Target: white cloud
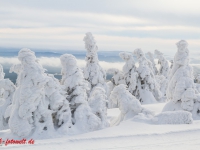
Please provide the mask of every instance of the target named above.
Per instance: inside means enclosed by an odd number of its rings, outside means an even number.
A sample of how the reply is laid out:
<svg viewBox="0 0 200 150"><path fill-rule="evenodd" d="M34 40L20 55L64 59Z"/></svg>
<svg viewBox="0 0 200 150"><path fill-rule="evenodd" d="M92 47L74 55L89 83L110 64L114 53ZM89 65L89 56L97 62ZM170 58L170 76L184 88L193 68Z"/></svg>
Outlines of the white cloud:
<svg viewBox="0 0 200 150"><path fill-rule="evenodd" d="M11 47L18 48L25 47L41 49L51 49L80 50L84 49L84 44L82 40L85 33L89 31L93 33L96 38L99 49L104 50L118 50L131 51L138 47L147 50L159 49L167 52L171 50L172 54L175 48L174 43L183 38L187 40L189 38L189 43L192 49L197 50L200 46L200 37L199 39L200 30L199 23L200 25L199 17L200 11L199 7L200 1L196 0L192 1L180 0L173 1L171 0L167 1L163 0L158 1L154 0L149 1L145 0L138 1L128 0L125 2L120 0L110 1L80 1L76 0L72 1L45 1L34 0L34 2L12 1L2 1L0 7L0 18L1 22L0 27L0 47Z"/></svg>
<svg viewBox="0 0 200 150"><path fill-rule="evenodd" d="M39 57L38 59L40 64L45 68L46 67L50 67L61 68L61 66L60 59L57 57ZM116 69L122 70L122 68L124 64L123 62L111 62L99 61L100 65L106 70L108 70L110 68L118 68ZM4 65L5 64L11 65L20 63L17 57L10 57L12 58L6 57L0 57L0 64ZM85 60L77 59L78 66L81 68L84 68L86 64Z"/></svg>

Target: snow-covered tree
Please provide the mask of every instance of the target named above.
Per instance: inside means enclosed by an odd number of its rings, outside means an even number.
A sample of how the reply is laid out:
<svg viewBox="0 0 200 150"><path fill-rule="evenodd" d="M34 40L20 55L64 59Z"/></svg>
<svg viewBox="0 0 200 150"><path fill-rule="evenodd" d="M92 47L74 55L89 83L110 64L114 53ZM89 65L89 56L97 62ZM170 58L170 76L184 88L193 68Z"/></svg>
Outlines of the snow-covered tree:
<svg viewBox="0 0 200 150"><path fill-rule="evenodd" d="M60 84L58 80L54 76L49 74L47 77L47 81L45 85L45 94L46 102L48 106L49 109L52 110L52 115L55 128L58 128L59 131L63 133L63 132L67 132L68 130L71 126L71 111L70 109L68 100L66 98L66 92L62 89Z"/></svg>
<svg viewBox="0 0 200 150"><path fill-rule="evenodd" d="M179 41L177 44L176 44L178 48L178 50L174 57L173 63L173 67L172 68L170 71L169 76L170 81L171 79L175 73L178 69L179 68L182 66L188 65L189 63L189 51L187 47L188 47L188 43L184 40Z"/></svg>
<svg viewBox="0 0 200 150"><path fill-rule="evenodd" d="M154 51L156 58L157 56L158 62L158 63L160 66L158 71L158 75L162 75L166 77L167 79L169 72L169 68L170 70L168 62L163 55L163 53L159 52L161 51L155 50L155 53Z"/></svg>
<svg viewBox="0 0 200 150"><path fill-rule="evenodd" d="M18 87L15 92L13 97L13 101L11 105L7 108L6 113L7 111L6 116L10 116L9 122L9 126L12 132L20 136L24 137L30 135L31 132L34 132L35 134L39 134L43 132L44 130L48 131L52 131L53 129L53 123L51 114L52 114L50 110L48 110L45 100L45 89L46 77L44 73L44 70L40 64L38 63L34 52L29 49L25 48L24 48L19 51L18 56L19 61L20 60L21 64L21 68L19 74L19 83Z"/></svg>
<svg viewBox="0 0 200 150"><path fill-rule="evenodd" d="M157 82L159 86L160 91L162 92L163 96L166 96L166 92L168 84L168 80L165 76L161 75L156 75L155 77Z"/></svg>
<svg viewBox="0 0 200 150"><path fill-rule="evenodd" d="M106 79L106 73L103 68L99 65L98 54L97 55L98 46L97 48L96 42L93 36L89 31L83 39L85 43L85 48L87 51L85 61L86 59L86 66L84 70L84 77L90 84L89 83L90 89L90 91L92 91L94 87L99 86L105 89L106 93L107 92Z"/></svg>
<svg viewBox="0 0 200 150"><path fill-rule="evenodd" d="M11 66L9 72L10 73L14 72L15 73L18 75L16 81L16 87L17 85L17 88L20 83L20 76L19 75L22 69L22 65L20 64L15 64Z"/></svg>
<svg viewBox="0 0 200 150"><path fill-rule="evenodd" d="M131 53L125 52L121 52L120 54L119 52L119 56L125 61L125 65L123 67L123 71L125 83L127 86L130 93L134 95L137 95L136 91L137 85L137 81L138 75L136 71L136 69L135 62Z"/></svg>
<svg viewBox="0 0 200 150"><path fill-rule="evenodd" d="M89 90L88 83L84 78L82 71L77 65L77 61L75 57L69 54L65 54L60 57L60 58L62 66L62 70L61 72L62 76L61 83L63 86L68 95L67 99L69 100L71 110L72 118L72 122L77 129L83 132L85 132L95 130L100 128L101 121L92 111L88 103L87 98L88 100L87 94L87 90Z"/></svg>
<svg viewBox="0 0 200 150"><path fill-rule="evenodd" d="M107 83L108 90L107 92L107 96L109 97L111 92L115 86L116 86L120 84L126 84L124 78L123 72L119 70L114 68L111 68L107 70L107 73L111 75L113 75L110 81L108 82Z"/></svg>
<svg viewBox="0 0 200 150"><path fill-rule="evenodd" d="M3 70L3 66L1 64L0 67L0 80L4 79L5 74Z"/></svg>
<svg viewBox="0 0 200 150"><path fill-rule="evenodd" d="M170 60L171 65L170 63L170 69L174 68L173 67L173 60Z"/></svg>
<svg viewBox="0 0 200 150"><path fill-rule="evenodd" d="M195 78L196 83L200 84L200 74L197 74Z"/></svg>
<svg viewBox="0 0 200 150"><path fill-rule="evenodd" d="M101 122L100 128L104 128L109 126L109 123L107 117L107 109L106 105L107 101L107 97L104 89L100 87L95 87L92 92L91 91L90 98L88 100L90 106L94 114L100 118Z"/></svg>
<svg viewBox="0 0 200 150"><path fill-rule="evenodd" d="M154 103L162 99L163 96L159 89L159 86L157 82L156 81L153 71L151 62L147 60L144 54L141 49L137 49L134 51L134 55L136 55L139 65L139 66L137 69L138 76L137 89L136 89L137 91L135 95L140 101L143 104Z"/></svg>
<svg viewBox="0 0 200 150"><path fill-rule="evenodd" d="M153 113L150 111L142 107L138 99L134 96L127 90L126 85L121 84L117 86L116 86L112 92L110 98L113 102L114 103L118 105L121 112L118 118L113 123L112 121L112 125L118 125L121 121L129 119L139 114L139 113L143 113L143 114L148 116L149 114L152 118Z"/></svg>
<svg viewBox="0 0 200 150"><path fill-rule="evenodd" d="M111 68L107 70L107 73L113 75L111 79L111 83L112 82L114 86L116 86L120 84L125 84L125 82L123 72L118 69L114 68Z"/></svg>
<svg viewBox="0 0 200 150"><path fill-rule="evenodd" d="M1 99L0 110L0 130L7 129L8 127L8 120L9 116L4 115L7 114L6 111L6 110L12 102L13 95L15 91L16 88L14 84L8 79L4 79L5 72L4 74L3 69L3 68L0 64L0 88L1 90L0 95Z"/></svg>
<svg viewBox="0 0 200 150"><path fill-rule="evenodd" d="M153 70L154 75L157 75L158 71L156 67L156 65L154 59L154 54L150 52L149 52L145 55L147 55L152 64Z"/></svg>
<svg viewBox="0 0 200 150"><path fill-rule="evenodd" d="M167 90L167 97L170 102L166 104L166 105L163 110L164 111L184 110L192 112L194 120L195 119L200 119L200 97L198 93L196 93L193 75L193 69L191 65L190 67L189 60L189 55L188 44L185 40L181 40L176 44L178 48L178 50L176 54L175 54L173 67L170 73L170 79Z"/></svg>

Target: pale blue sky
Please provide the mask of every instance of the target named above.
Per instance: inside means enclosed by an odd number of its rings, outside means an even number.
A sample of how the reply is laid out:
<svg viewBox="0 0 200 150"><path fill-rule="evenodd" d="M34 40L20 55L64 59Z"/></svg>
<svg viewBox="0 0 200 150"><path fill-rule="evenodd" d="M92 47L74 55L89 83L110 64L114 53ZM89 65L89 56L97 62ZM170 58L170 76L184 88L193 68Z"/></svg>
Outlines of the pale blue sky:
<svg viewBox="0 0 200 150"><path fill-rule="evenodd" d="M200 0L115 0L33 0L0 0L0 47L8 47L19 48L24 47L42 49L77 50L84 50L84 45L83 38L85 33L89 31L92 32L96 39L99 50L113 50L132 51L137 48L141 48L145 51L153 51L155 48L167 53L171 52L175 53L176 49L175 43L181 39L187 40L189 44L189 48L193 51L198 51L200 48Z"/></svg>

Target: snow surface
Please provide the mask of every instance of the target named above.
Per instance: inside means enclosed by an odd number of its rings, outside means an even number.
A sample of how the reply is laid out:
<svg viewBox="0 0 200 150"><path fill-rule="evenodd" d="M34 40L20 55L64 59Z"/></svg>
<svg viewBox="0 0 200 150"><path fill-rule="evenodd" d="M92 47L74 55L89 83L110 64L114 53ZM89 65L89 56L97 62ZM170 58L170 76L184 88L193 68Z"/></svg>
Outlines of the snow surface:
<svg viewBox="0 0 200 150"><path fill-rule="evenodd" d="M55 135L53 139L36 140L34 145L14 145L2 146L1 149L18 149L22 150L33 149L63 149L74 150L78 149L82 150L87 149L87 150L92 149L118 149L116 150L128 149L157 150L166 150L164 149L177 150L181 149L184 150L195 150L199 149L200 145L199 134L200 136L200 121L194 121L193 124L161 125L157 125L146 122L136 122L133 118L128 120L124 121L119 125L114 127L110 127L105 129L74 136L65 136L59 137ZM161 103L157 104L143 105L145 108L152 110L157 114L161 112L165 104L166 103ZM117 117L120 113L118 108L108 109L108 118L111 120ZM8 138L10 130L4 130L0 132L0 137L4 139Z"/></svg>

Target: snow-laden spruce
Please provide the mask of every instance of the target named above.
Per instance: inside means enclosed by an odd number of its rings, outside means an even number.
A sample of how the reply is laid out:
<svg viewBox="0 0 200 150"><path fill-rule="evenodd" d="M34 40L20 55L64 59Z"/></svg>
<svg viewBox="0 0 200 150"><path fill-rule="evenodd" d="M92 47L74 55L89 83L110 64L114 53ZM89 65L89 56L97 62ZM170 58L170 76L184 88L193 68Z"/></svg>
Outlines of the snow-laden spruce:
<svg viewBox="0 0 200 150"><path fill-rule="evenodd" d="M87 94L87 90L89 90L88 83L84 78L82 71L77 65L77 61L75 57L69 54L65 54L60 57L60 58L62 66L62 70L61 72L62 76L61 83L63 86L68 95L67 98L69 101L71 110L73 127L74 127L80 131L78 132L86 132L96 130L100 128L101 121L100 118L95 115L92 111L88 103L87 98L88 100Z"/></svg>
<svg viewBox="0 0 200 150"><path fill-rule="evenodd" d="M159 65L158 75L162 75L166 77L167 79L169 72L169 63L168 62L163 55L163 53L159 52L161 51L155 50L155 52L154 52L157 59L158 59L158 63L160 66Z"/></svg>
<svg viewBox="0 0 200 150"><path fill-rule="evenodd" d="M153 70L152 63L148 60L147 59L144 54L142 50L140 49L136 49L134 52L134 54L137 58L139 65L139 66L136 71L137 71L137 87L135 96L139 99L142 104L145 104L154 103L163 99L163 95L159 89L159 85L156 80L154 75Z"/></svg>
<svg viewBox="0 0 200 150"><path fill-rule="evenodd" d="M19 51L18 56L19 61L20 60L21 64L21 68L19 74L18 87L14 93L12 105L6 110L7 112L7 116L10 116L9 122L9 126L12 132L20 136L24 137L30 135L30 133L34 132L35 134L39 134L43 132L45 129L45 131L49 131L53 130L53 124L52 120L51 111L46 108L45 93L45 88L44 88L46 81L46 77L44 73L44 70L40 64L38 63L34 52L29 49L25 48L24 48Z"/></svg>
<svg viewBox="0 0 200 150"><path fill-rule="evenodd" d="M16 84L17 88L20 83L20 77L22 76L19 75L22 69L22 65L20 64L15 64L11 66L9 72L10 73L12 73L13 72L17 74Z"/></svg>
<svg viewBox="0 0 200 150"><path fill-rule="evenodd" d="M5 72L4 74L2 65L0 65L0 130L8 129L9 127L8 128L8 123L9 115L8 117L6 111L9 106L12 102L13 95L14 93L16 88L14 84L8 79L4 79Z"/></svg>
<svg viewBox="0 0 200 150"><path fill-rule="evenodd" d="M130 53L126 52L123 52L119 53L119 55L122 59L123 60L125 61L125 65L123 67L123 71L125 83L127 86L130 93L134 95L138 95L139 94L135 92L137 92L136 90L137 86L138 74L136 71L135 60L134 62L133 55Z"/></svg>
<svg viewBox="0 0 200 150"><path fill-rule="evenodd" d="M111 75L113 75L110 81L108 82L107 83L108 91L107 93L108 99L110 95L115 86L119 85L120 84L126 84L124 79L124 75L122 71L119 70L114 68L111 68L107 70L107 73ZM115 108L116 106L109 100L108 104L108 108Z"/></svg>
<svg viewBox="0 0 200 150"><path fill-rule="evenodd" d="M127 90L126 85L121 84L117 86L116 86L112 92L110 98L113 102L114 103L118 105L121 112L118 118L112 122L112 125L118 125L121 121L129 119L139 114L140 113L142 113L148 117L148 116L151 117L153 116L153 113L150 111L142 107L138 99L134 96Z"/></svg>
<svg viewBox="0 0 200 150"><path fill-rule="evenodd" d="M88 101L91 108L93 112L96 116L100 118L101 122L100 128L105 128L109 126L109 123L107 117L107 107L106 105L107 101L107 97L104 89L100 87L95 87L91 93L89 98Z"/></svg>
<svg viewBox="0 0 200 150"><path fill-rule="evenodd" d="M170 102L166 104L166 105L163 110L164 111L184 110L192 112L193 118L196 119L200 119L200 113L199 115L200 109L200 96L195 89L194 79L193 74L193 70L189 63L189 55L188 44L185 40L181 40L176 44L178 49L176 54L175 54L173 67L170 73L169 79L170 79L167 90L167 97Z"/></svg>
<svg viewBox="0 0 200 150"><path fill-rule="evenodd" d="M166 97L166 92L168 85L168 80L165 76L161 75L156 75L155 77L157 82L159 86L159 88L163 95L164 96ZM165 99L167 98L163 99L163 100L167 100Z"/></svg>
<svg viewBox="0 0 200 150"><path fill-rule="evenodd" d="M47 81L45 85L45 94L46 104L49 109L52 110L52 115L55 128L58 128L58 131L63 133L67 133L72 124L71 121L71 111L70 109L68 100L66 98L66 92L62 88L60 85L59 81L52 75L48 75L47 77Z"/></svg>
<svg viewBox="0 0 200 150"><path fill-rule="evenodd" d="M188 43L184 40L179 41L177 44L176 44L178 48L178 50L175 55L174 58L173 62L173 66L171 70L170 71L169 76L170 81L171 79L174 75L177 70L181 67L183 66L187 66L189 63L189 56Z"/></svg>
<svg viewBox="0 0 200 150"><path fill-rule="evenodd" d="M154 76L155 75L159 74L158 73L158 69L157 71L156 65L154 59L154 54L150 52L149 52L145 55L147 55L152 64Z"/></svg>
<svg viewBox="0 0 200 150"><path fill-rule="evenodd" d="M106 79L106 73L103 68L99 65L98 55L97 52L98 48L96 44L96 42L93 36L89 31L83 39L85 43L85 48L87 51L85 61L86 59L86 66L84 70L84 77L89 83L90 91L92 91L94 87L98 86L104 88L107 93Z"/></svg>

